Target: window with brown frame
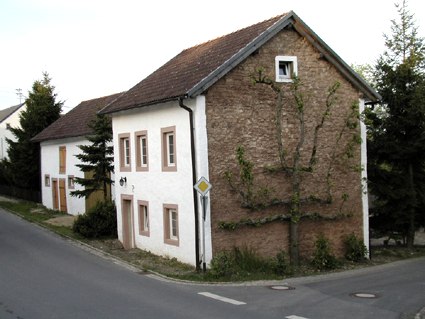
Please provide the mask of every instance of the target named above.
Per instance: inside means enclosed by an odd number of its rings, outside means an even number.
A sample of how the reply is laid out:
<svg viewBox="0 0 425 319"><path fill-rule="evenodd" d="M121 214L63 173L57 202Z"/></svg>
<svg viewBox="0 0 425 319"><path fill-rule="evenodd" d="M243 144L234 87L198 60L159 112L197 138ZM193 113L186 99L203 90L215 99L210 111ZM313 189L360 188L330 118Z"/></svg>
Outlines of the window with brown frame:
<svg viewBox="0 0 425 319"><path fill-rule="evenodd" d="M74 176L72 175L68 175L68 189L74 189L75 187L75 183Z"/></svg>
<svg viewBox="0 0 425 319"><path fill-rule="evenodd" d="M50 187L50 176L49 174L45 174L44 177L44 183L45 187Z"/></svg>
<svg viewBox="0 0 425 319"><path fill-rule="evenodd" d="M130 138L130 134L128 133L122 133L124 134L119 134L119 151L120 167L120 171L127 171L127 172L131 171L131 159Z"/></svg>
<svg viewBox="0 0 425 319"><path fill-rule="evenodd" d="M163 220L164 230L164 243L172 245L179 246L179 237L178 206L173 204L163 204L163 216L164 222Z"/></svg>
<svg viewBox="0 0 425 319"><path fill-rule="evenodd" d="M65 174L66 172L66 146L60 146L59 149L59 174Z"/></svg>
<svg viewBox="0 0 425 319"><path fill-rule="evenodd" d="M145 236L149 237L150 236L149 217L149 203L146 201L139 200L138 203L139 224L139 234Z"/></svg>
<svg viewBox="0 0 425 319"><path fill-rule="evenodd" d="M176 144L176 129L175 125L170 127L162 128L161 131L162 138L161 139L162 147L161 145L162 155L162 171L177 171L177 167Z"/></svg>
<svg viewBox="0 0 425 319"><path fill-rule="evenodd" d="M145 131L141 131L135 132L136 165L136 171L148 171L149 169L148 147L148 137L146 129Z"/></svg>

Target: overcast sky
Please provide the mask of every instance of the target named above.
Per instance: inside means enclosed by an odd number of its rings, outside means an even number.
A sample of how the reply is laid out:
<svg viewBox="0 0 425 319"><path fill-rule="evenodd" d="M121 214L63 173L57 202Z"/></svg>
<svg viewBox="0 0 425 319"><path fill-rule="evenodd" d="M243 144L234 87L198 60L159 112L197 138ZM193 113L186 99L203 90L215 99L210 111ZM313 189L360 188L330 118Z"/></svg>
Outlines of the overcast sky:
<svg viewBox="0 0 425 319"><path fill-rule="evenodd" d="M0 0L0 109L18 104L19 100L16 91L19 87L26 96L35 80L42 78L42 71L48 71L59 99L65 101L65 113L82 101L128 90L167 61L184 49L283 13L292 10L342 58L349 64L373 64L384 48L383 33L390 33L390 20L398 17L393 0L356 0L352 1L336 0L218 0L211 1L197 0L158 0L152 1L126 0ZM421 36L425 36L425 0L408 0L409 10L414 13Z"/></svg>

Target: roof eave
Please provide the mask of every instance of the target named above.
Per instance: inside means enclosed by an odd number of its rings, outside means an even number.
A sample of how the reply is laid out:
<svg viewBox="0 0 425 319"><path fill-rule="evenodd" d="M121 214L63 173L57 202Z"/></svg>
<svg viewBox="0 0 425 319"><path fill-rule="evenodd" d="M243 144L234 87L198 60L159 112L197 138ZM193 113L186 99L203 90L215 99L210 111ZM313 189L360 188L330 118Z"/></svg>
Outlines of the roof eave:
<svg viewBox="0 0 425 319"><path fill-rule="evenodd" d="M186 98L188 95L185 93L176 96L162 99L150 101L148 102L136 104L129 106L125 108L122 108L118 110L106 110L107 107L106 107L97 112L100 114L111 114L115 113L128 111L131 110L148 106L173 101L175 101L181 98Z"/></svg>
<svg viewBox="0 0 425 319"><path fill-rule="evenodd" d="M364 94L366 98L370 100L375 102L380 101L382 97L362 78L342 59L311 29L294 13L292 13L294 18L294 23L293 25L295 30L309 41L321 54L343 74L350 82L352 84Z"/></svg>
<svg viewBox="0 0 425 319"><path fill-rule="evenodd" d="M84 133L86 134L70 135L62 136L58 136L46 138L37 138L37 136L36 136L30 140L33 142L41 143L47 141L51 141L65 139L69 138L84 137L88 135L90 133Z"/></svg>
<svg viewBox="0 0 425 319"><path fill-rule="evenodd" d="M358 89L360 90L369 101L376 102L381 100L381 96L362 78L355 72L312 30L291 10L287 15L270 27L237 53L193 87L187 93L188 97L193 97L203 93L205 91L255 51L279 32L292 23L295 30L304 37L331 63Z"/></svg>

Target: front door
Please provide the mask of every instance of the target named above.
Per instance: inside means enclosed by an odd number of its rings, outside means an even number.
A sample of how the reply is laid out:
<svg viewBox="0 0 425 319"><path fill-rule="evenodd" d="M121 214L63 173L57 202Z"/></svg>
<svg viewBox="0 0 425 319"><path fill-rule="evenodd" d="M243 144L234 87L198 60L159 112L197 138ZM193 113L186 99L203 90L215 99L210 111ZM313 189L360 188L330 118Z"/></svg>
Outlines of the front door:
<svg viewBox="0 0 425 319"><path fill-rule="evenodd" d="M61 211L66 213L67 211L66 191L66 179L59 179L59 184L60 210Z"/></svg>
<svg viewBox="0 0 425 319"><path fill-rule="evenodd" d="M123 243L124 249L129 249L134 248L134 239L132 211L132 201L131 199L123 198L122 201L122 229Z"/></svg>
<svg viewBox="0 0 425 319"><path fill-rule="evenodd" d="M52 199L53 205L52 205L54 210L59 210L59 204L58 187L58 183L57 179L53 178L52 181Z"/></svg>

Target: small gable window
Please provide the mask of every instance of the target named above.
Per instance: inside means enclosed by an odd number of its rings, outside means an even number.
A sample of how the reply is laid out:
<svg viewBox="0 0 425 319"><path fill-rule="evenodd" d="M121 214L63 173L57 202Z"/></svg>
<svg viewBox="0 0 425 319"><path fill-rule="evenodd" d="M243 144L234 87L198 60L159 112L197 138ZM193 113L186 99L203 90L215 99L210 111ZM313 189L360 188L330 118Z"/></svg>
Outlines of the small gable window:
<svg viewBox="0 0 425 319"><path fill-rule="evenodd" d="M276 82L292 82L294 76L297 76L297 57L295 56L276 56L275 60L275 64Z"/></svg>

